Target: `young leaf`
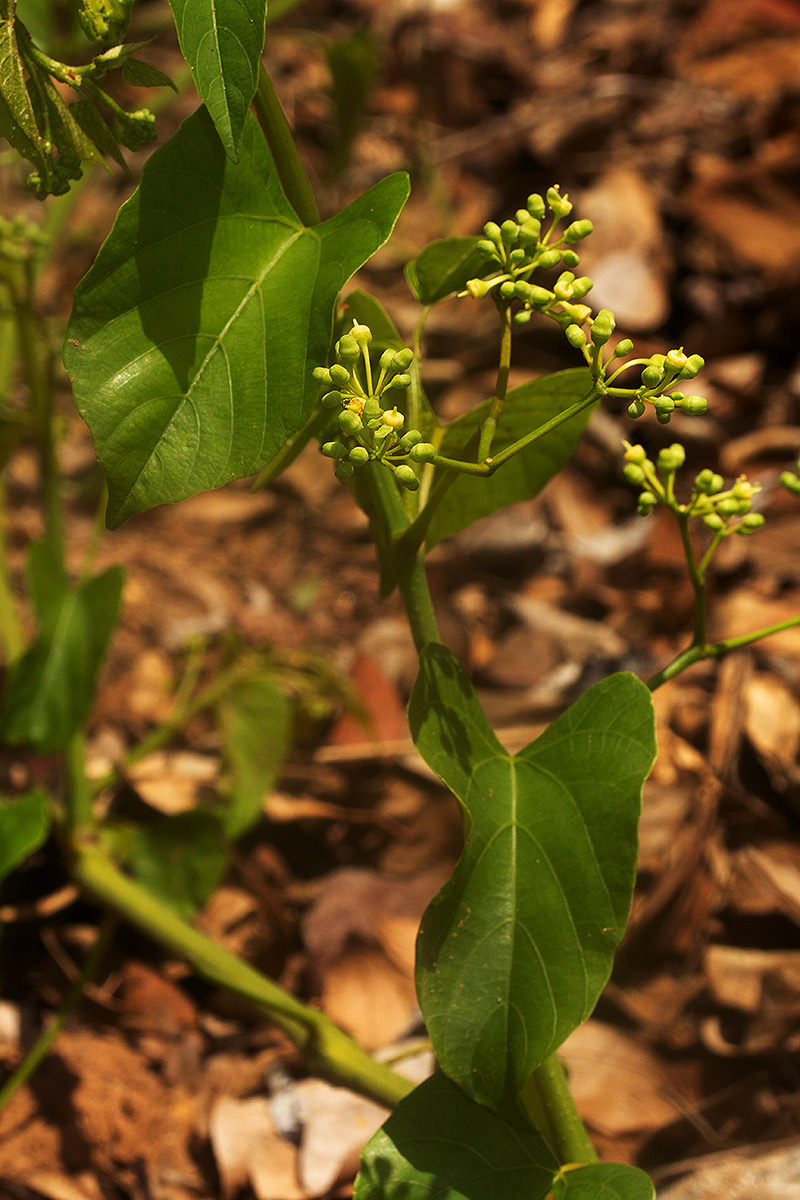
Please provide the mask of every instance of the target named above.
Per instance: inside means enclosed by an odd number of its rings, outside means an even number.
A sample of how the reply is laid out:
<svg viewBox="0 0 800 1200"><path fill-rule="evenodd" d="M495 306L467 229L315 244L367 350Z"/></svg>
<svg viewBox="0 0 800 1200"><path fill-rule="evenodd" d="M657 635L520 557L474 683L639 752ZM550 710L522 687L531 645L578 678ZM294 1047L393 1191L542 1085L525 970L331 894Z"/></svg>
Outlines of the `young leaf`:
<svg viewBox="0 0 800 1200"><path fill-rule="evenodd" d="M138 190L122 209L92 269L77 288L64 356L80 412L91 428L97 454L110 482L109 523L113 528L138 511L256 473L306 420L318 393L311 368L326 361L336 298L344 282L387 240L408 193L408 177L399 174L382 181L338 215L315 227L303 227L283 196L266 144L254 118L245 123L242 159L236 165L226 158L207 114L201 108L146 163Z"/></svg>
<svg viewBox="0 0 800 1200"><path fill-rule="evenodd" d="M10 669L0 716L0 739L12 744L28 744L43 754L65 749L70 739L89 714L94 696L95 681L117 620L123 577L121 567L113 567L72 590L53 564L46 543L37 543L30 549L28 565L30 586L38 623L37 636L22 656Z"/></svg>
<svg viewBox="0 0 800 1200"><path fill-rule="evenodd" d="M467 1097L462 1090L440 1073L425 1081L405 1098L366 1146L354 1188L354 1200L452 1200L656 1200L653 1185L646 1175L635 1167L604 1162L562 1171L537 1131L526 1125L508 1122Z"/></svg>
<svg viewBox="0 0 800 1200"><path fill-rule="evenodd" d="M243 129L257 85L259 64L264 44L267 0L170 0L175 19L181 50L190 67L196 87L210 114L226 152L234 162L238 161L242 147Z"/></svg>
<svg viewBox="0 0 800 1200"><path fill-rule="evenodd" d="M457 476L431 522L426 539L427 548L431 549L446 537L465 529L477 519L515 502L532 498L560 471L574 452L592 410L589 408L533 443L502 466L488 479L464 474ZM493 445L495 454L582 398L591 386L591 378L585 369L572 369L552 374L510 390L507 396ZM472 442L474 459L479 427L487 414L489 400L447 425L439 451L444 457L467 458L467 448Z"/></svg>
<svg viewBox="0 0 800 1200"><path fill-rule="evenodd" d="M126 55L122 70L122 77L125 82L137 87L148 88L166 86L177 92L177 86L167 74L151 64Z"/></svg>
<svg viewBox="0 0 800 1200"><path fill-rule="evenodd" d="M412 1194L416 1200L545 1200L559 1166L536 1130L512 1125L474 1101L442 1074L436 1074L420 1085L403 1100L363 1151L361 1168L355 1184L353 1200L407 1200Z"/></svg>
<svg viewBox="0 0 800 1200"><path fill-rule="evenodd" d="M49 825L48 798L43 791L36 789L13 800L0 800L0 882L32 853L42 845L47 837Z"/></svg>
<svg viewBox="0 0 800 1200"><path fill-rule="evenodd" d="M163 816L149 823L138 824L132 833L129 845L130 858L139 882L187 921L205 903L218 884L227 867L227 856L224 848L222 830L216 816L206 811L192 811L170 816Z"/></svg>
<svg viewBox="0 0 800 1200"><path fill-rule="evenodd" d="M416 259L409 263L406 269L406 277L414 295L423 305L430 305L462 290L470 279L483 276L487 269L487 262L477 250L479 238L475 237L462 237L436 241L427 246Z"/></svg>
<svg viewBox="0 0 800 1200"><path fill-rule="evenodd" d="M273 785L288 749L291 730L291 717L288 699L272 680L266 677L244 682L227 694L217 707L223 739L224 754L229 768L229 801L221 815L226 834L231 840L240 837L258 818L262 810L264 797Z"/></svg>
<svg viewBox="0 0 800 1200"><path fill-rule="evenodd" d="M417 994L442 1069L476 1100L498 1111L511 1110L526 1079L589 1016L610 974L614 953L625 929L633 891L641 788L655 755L652 702L648 688L631 674L612 675L586 692L542 736L515 756L506 753L490 728L466 673L449 650L433 643L424 649L408 710L412 736L421 755L463 804L469 830L464 851L453 875L424 914L417 946Z"/></svg>

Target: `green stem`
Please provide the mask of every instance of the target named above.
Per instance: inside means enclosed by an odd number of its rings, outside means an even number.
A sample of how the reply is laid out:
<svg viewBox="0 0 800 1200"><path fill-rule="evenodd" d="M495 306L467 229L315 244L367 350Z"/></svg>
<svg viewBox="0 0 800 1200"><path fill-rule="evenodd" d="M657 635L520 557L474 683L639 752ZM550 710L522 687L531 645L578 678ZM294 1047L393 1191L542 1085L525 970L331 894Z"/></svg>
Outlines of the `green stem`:
<svg viewBox="0 0 800 1200"><path fill-rule="evenodd" d="M25 641L16 599L11 584L8 561L5 522L5 480L0 476L0 636L3 646L6 665L13 663L24 651Z"/></svg>
<svg viewBox="0 0 800 1200"><path fill-rule="evenodd" d="M92 832L96 827L93 809L93 792L85 772L85 745L83 732L79 731L70 738L65 757L66 792L65 805L67 826L72 837L82 837Z"/></svg>
<svg viewBox="0 0 800 1200"><path fill-rule="evenodd" d="M568 1086L563 1066L557 1055L553 1054L532 1074L521 1094L521 1101L536 1126L545 1138L560 1165L576 1163L590 1164L598 1161L598 1157L578 1113Z"/></svg>
<svg viewBox="0 0 800 1200"><path fill-rule="evenodd" d="M368 1056L354 1041L320 1012L303 1004L279 986L180 918L175 912L119 871L99 847L90 843L75 842L72 847L74 878L103 904L171 950L183 955L204 978L223 986L253 1003L290 1037L304 1054L310 1070L330 1082L356 1090L382 1104L393 1107L413 1089L413 1084Z"/></svg>
<svg viewBox="0 0 800 1200"><path fill-rule="evenodd" d="M281 449L256 477L249 491L254 493L266 487L294 462L310 440L322 432L331 420L331 412L323 408L318 408L313 410L303 426L286 441Z"/></svg>
<svg viewBox="0 0 800 1200"><path fill-rule="evenodd" d="M300 159L289 125L264 65L260 62L258 85L253 103L257 118L270 150L285 195L300 220L307 226L312 226L320 223L320 214L304 167Z"/></svg>
<svg viewBox="0 0 800 1200"><path fill-rule="evenodd" d="M41 1034L14 1072L0 1089L0 1112L6 1106L18 1090L31 1077L48 1053L82 998L85 986L96 974L111 942L117 922L112 918L107 918L100 929L94 946L84 965L78 978L71 987L63 1004L48 1026Z"/></svg>
<svg viewBox="0 0 800 1200"><path fill-rule="evenodd" d="M688 572L694 593L694 632L692 646L705 646L707 634L707 599L704 572L699 569L691 540L689 525L689 517L684 513L676 513L678 521Z"/></svg>
<svg viewBox="0 0 800 1200"><path fill-rule="evenodd" d="M477 458L480 463L489 458L498 423L506 397L511 359L512 339L511 306L504 300L495 298L501 325L501 338L499 366L494 394L491 399L488 412L481 426Z"/></svg>
<svg viewBox="0 0 800 1200"><path fill-rule="evenodd" d="M772 635L800 625L800 614L782 621L746 634L709 644L693 644L680 653L668 664L646 681L649 688L653 691L699 661L721 657L725 654L745 647Z"/></svg>

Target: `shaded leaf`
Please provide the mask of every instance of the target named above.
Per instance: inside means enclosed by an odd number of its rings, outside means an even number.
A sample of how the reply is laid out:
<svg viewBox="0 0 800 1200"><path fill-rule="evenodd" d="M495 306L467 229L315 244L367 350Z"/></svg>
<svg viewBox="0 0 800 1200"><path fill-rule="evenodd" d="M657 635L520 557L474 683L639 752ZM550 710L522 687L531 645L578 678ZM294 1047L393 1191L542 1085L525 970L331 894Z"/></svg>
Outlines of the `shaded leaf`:
<svg viewBox="0 0 800 1200"><path fill-rule="evenodd" d="M264 797L273 786L288 749L291 732L291 717L288 699L272 680L265 677L244 682L227 694L217 707L223 740L223 752L229 768L229 800L221 816L227 837L237 839L257 820L262 811Z"/></svg>
<svg viewBox="0 0 800 1200"><path fill-rule="evenodd" d="M631 1165L603 1162L564 1172L554 1182L552 1193L553 1200L656 1200L655 1189L651 1180L642 1170Z"/></svg>
<svg viewBox="0 0 800 1200"><path fill-rule="evenodd" d="M130 859L139 883L188 921L208 899L226 871L227 860L220 823L213 814L201 810L162 817L150 823L136 825L132 832L128 844Z"/></svg>
<svg viewBox="0 0 800 1200"><path fill-rule="evenodd" d="M257 85L259 64L264 44L267 0L170 0L175 19L181 50L190 67L196 87L210 114L226 152L233 161L238 161L242 148L243 130Z"/></svg>
<svg viewBox="0 0 800 1200"><path fill-rule="evenodd" d="M124 62L122 70L122 77L125 82L137 87L147 88L165 86L177 92L177 87L173 80L163 71L149 63L127 56Z"/></svg>
<svg viewBox="0 0 800 1200"><path fill-rule="evenodd" d="M378 71L378 66L373 38L363 31L358 31L350 36L334 41L325 41L325 50L332 78L332 96L337 126L337 141L332 155L331 170L334 175L340 173L348 164L353 143L365 120L369 94Z"/></svg>
<svg viewBox="0 0 800 1200"><path fill-rule="evenodd" d="M426 538L427 547L431 549L442 540L468 527L477 519L515 502L532 498L560 471L572 455L592 411L590 407L530 445L502 466L490 477L459 475L452 483L444 501L433 517ZM496 453L560 413L588 393L592 383L587 370L573 369L552 374L510 390L507 396L493 445ZM457 459L476 458L478 429L487 414L490 401L486 401L447 426L439 451L443 456ZM438 476L446 469L439 467Z"/></svg>
<svg viewBox="0 0 800 1200"><path fill-rule="evenodd" d="M332 219L311 228L302 225L286 201L256 119L246 122L242 159L236 166L225 157L207 114L201 108L145 165L138 190L122 209L92 269L77 288L64 356L80 412L92 430L97 454L110 482L109 523L113 528L135 512L255 473L273 457L307 417L319 392L310 371L327 358L336 296L346 281L388 237L409 190L406 175L390 176Z"/></svg>
<svg viewBox="0 0 800 1200"><path fill-rule="evenodd" d="M114 566L72 590L53 559L46 543L35 543L29 554L28 571L31 594L37 617L38 633L31 645L10 669L0 717L0 739L12 744L28 744L44 754L62 750L87 717L92 705L97 676L117 619L123 579L122 569Z"/></svg>
<svg viewBox="0 0 800 1200"><path fill-rule="evenodd" d="M462 802L469 831L464 851L452 877L425 912L418 941L417 990L428 1030L442 1068L476 1100L498 1111L512 1108L526 1079L591 1012L610 974L614 952L625 930L633 891L641 788L655 756L652 701L647 687L633 675L613 675L590 689L539 738L515 756L506 753L491 730L466 673L449 650L434 644L424 648L409 707L412 736L423 758Z"/></svg>
<svg viewBox="0 0 800 1200"><path fill-rule="evenodd" d="M13 800L0 800L0 882L32 853L42 845L46 839L49 827L48 797L40 790L36 789Z"/></svg>
<svg viewBox="0 0 800 1200"><path fill-rule="evenodd" d="M406 277L414 295L423 305L430 305L462 290L469 280L497 269L497 265L487 264L486 259L477 251L478 237L460 237L436 241L430 244L406 267Z"/></svg>

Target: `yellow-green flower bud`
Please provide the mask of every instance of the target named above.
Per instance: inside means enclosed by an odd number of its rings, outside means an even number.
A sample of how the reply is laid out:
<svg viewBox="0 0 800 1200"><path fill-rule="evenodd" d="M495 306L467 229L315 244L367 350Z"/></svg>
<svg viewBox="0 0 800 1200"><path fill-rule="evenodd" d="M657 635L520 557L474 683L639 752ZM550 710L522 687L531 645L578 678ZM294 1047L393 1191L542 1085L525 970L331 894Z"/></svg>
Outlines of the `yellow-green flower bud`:
<svg viewBox="0 0 800 1200"><path fill-rule="evenodd" d="M681 410L690 415L703 415L707 410L707 398L695 395L683 396L678 403Z"/></svg>
<svg viewBox="0 0 800 1200"><path fill-rule="evenodd" d="M473 299L479 299L484 297L488 294L489 288L487 283L481 279L476 278L466 282L465 289L466 293Z"/></svg>
<svg viewBox="0 0 800 1200"><path fill-rule="evenodd" d="M331 381L337 388L341 388L350 382L350 372L345 367L337 363L330 366L329 373Z"/></svg>
<svg viewBox="0 0 800 1200"><path fill-rule="evenodd" d="M510 245L516 238L519 232L519 226L513 221L509 219L502 223L500 228L502 240L505 245Z"/></svg>
<svg viewBox="0 0 800 1200"><path fill-rule="evenodd" d="M331 409L339 407L342 403L344 398L339 390L333 390L324 394L321 399L322 408Z"/></svg>
<svg viewBox="0 0 800 1200"><path fill-rule="evenodd" d="M369 460L369 454L366 448L360 445L352 448L349 453L348 458L349 461L357 465L362 465Z"/></svg>
<svg viewBox="0 0 800 1200"><path fill-rule="evenodd" d="M622 357L632 352L633 348L633 342L629 339L622 339L613 350L612 358L617 358Z"/></svg>
<svg viewBox="0 0 800 1200"><path fill-rule="evenodd" d="M385 410L382 414L383 423L393 430L399 430L403 425L405 421L404 415L395 407L391 409Z"/></svg>
<svg viewBox="0 0 800 1200"><path fill-rule="evenodd" d="M354 337L359 346L363 348L369 345L373 339L373 335L370 327L364 324L355 323L350 331L350 335Z"/></svg>
<svg viewBox="0 0 800 1200"><path fill-rule="evenodd" d="M641 466L635 463L628 462L623 468L623 474L625 479L630 483L637 486L645 483L646 479L645 473Z"/></svg>
<svg viewBox="0 0 800 1200"><path fill-rule="evenodd" d="M494 243L486 238L477 242L477 249L485 258L496 258L496 247Z"/></svg>
<svg viewBox="0 0 800 1200"><path fill-rule="evenodd" d="M577 324L569 324L565 330L565 335L568 342L574 349L579 349L586 345L586 336L584 331Z"/></svg>
<svg viewBox="0 0 800 1200"><path fill-rule="evenodd" d="M567 216L572 210L573 206L566 195L562 197L560 193L560 185L553 185L547 191L546 195L548 207L557 219Z"/></svg>
<svg viewBox="0 0 800 1200"><path fill-rule="evenodd" d="M667 366L674 370L681 370L686 366L688 359L682 348L680 349L673 349L668 352L666 356L666 362Z"/></svg>
<svg viewBox="0 0 800 1200"><path fill-rule="evenodd" d="M567 228L564 235L565 241L569 244L573 244L584 239L593 232L593 225L591 221L587 219L582 219L571 223Z"/></svg>
<svg viewBox="0 0 800 1200"><path fill-rule="evenodd" d="M526 206L528 213L535 219L541 221L545 214L545 204L541 195L534 193L527 197Z"/></svg>
<svg viewBox="0 0 800 1200"><path fill-rule="evenodd" d="M413 351L409 348L405 347L395 353L393 364L394 370L402 372L406 371L413 361L414 355Z"/></svg>
<svg viewBox="0 0 800 1200"><path fill-rule="evenodd" d="M645 388L651 389L659 386L663 377L662 367L651 364L643 369L641 376L641 381Z"/></svg>
<svg viewBox="0 0 800 1200"><path fill-rule="evenodd" d="M418 490L420 483L412 467L406 464L402 464L395 469L395 476L402 486L411 491Z"/></svg>
<svg viewBox="0 0 800 1200"><path fill-rule="evenodd" d="M615 327L615 318L609 309L600 309L592 323L591 332L592 342L596 345L603 345L610 339Z"/></svg>
<svg viewBox="0 0 800 1200"><path fill-rule="evenodd" d="M554 294L546 289L536 285L530 285L529 301L534 308L538 309L542 309L551 304L555 299Z"/></svg>
<svg viewBox="0 0 800 1200"><path fill-rule="evenodd" d="M739 534L745 536L754 532L764 524L764 516L760 513L749 513L743 517L741 522L736 531Z"/></svg>
<svg viewBox="0 0 800 1200"><path fill-rule="evenodd" d="M431 443L425 442L421 442L411 448L410 455L411 459L416 462L432 462L436 455L436 447Z"/></svg>
<svg viewBox="0 0 800 1200"><path fill-rule="evenodd" d="M641 445L637 444L632 445L624 441L625 450L624 457L626 462L642 465L647 461L647 457L645 449Z"/></svg>
<svg viewBox="0 0 800 1200"><path fill-rule="evenodd" d="M542 269L549 269L558 265L561 259L561 255L558 249L545 250L540 256L538 264Z"/></svg>
<svg viewBox="0 0 800 1200"><path fill-rule="evenodd" d="M360 432L363 426L363 422L357 413L346 407L338 416L338 424L343 433L349 436L355 436Z"/></svg>
<svg viewBox="0 0 800 1200"><path fill-rule="evenodd" d="M626 411L628 416L632 419L637 419L644 414L646 407L645 403L640 397L636 397L629 405Z"/></svg>
<svg viewBox="0 0 800 1200"><path fill-rule="evenodd" d="M660 450L657 457L657 464L659 472L663 474L671 474L678 470L684 465L685 459L685 449L680 443L674 443L673 444Z"/></svg>
<svg viewBox="0 0 800 1200"><path fill-rule="evenodd" d="M526 325L531 320L532 314L530 310L523 310L516 313L513 318L514 323L519 326Z"/></svg>
<svg viewBox="0 0 800 1200"><path fill-rule="evenodd" d="M713 472L710 468L705 468L699 472L695 479L694 484L695 489L699 494L706 495L713 495L722 490L724 483L722 476Z"/></svg>
<svg viewBox="0 0 800 1200"><path fill-rule="evenodd" d="M780 479L781 485L794 495L800 496L800 478L791 472L787 471L781 474Z"/></svg>
<svg viewBox="0 0 800 1200"><path fill-rule="evenodd" d="M384 391L394 389L403 390L408 388L411 384L411 376L408 374L398 374L385 385Z"/></svg>
<svg viewBox="0 0 800 1200"><path fill-rule="evenodd" d="M506 280L501 285L499 290L501 295L504 299L512 299L515 295L515 283L510 280Z"/></svg>
<svg viewBox="0 0 800 1200"><path fill-rule="evenodd" d="M702 518L705 525L716 533L724 529L725 523L721 517L716 513L710 513Z"/></svg>
<svg viewBox="0 0 800 1200"><path fill-rule="evenodd" d="M422 442L422 433L417 429L409 429L400 439L398 445L399 449L407 452L413 447Z"/></svg>
<svg viewBox="0 0 800 1200"><path fill-rule="evenodd" d="M644 491L638 496L637 511L640 516L647 516L651 514L657 503L656 495L649 491Z"/></svg>
<svg viewBox="0 0 800 1200"><path fill-rule="evenodd" d="M337 358L343 362L354 362L361 357L361 352L359 344L356 338L351 334L344 334L338 341L335 347Z"/></svg>
<svg viewBox="0 0 800 1200"><path fill-rule="evenodd" d="M698 354L693 354L688 357L681 371L681 377L686 379L696 377L705 365L704 359Z"/></svg>
<svg viewBox="0 0 800 1200"><path fill-rule="evenodd" d="M497 245L501 240L501 230L499 225L490 221L485 224L483 230L487 238Z"/></svg>
<svg viewBox="0 0 800 1200"><path fill-rule="evenodd" d="M339 441L329 441L321 445L321 451L324 456L334 459L343 458L348 454L347 447Z"/></svg>
<svg viewBox="0 0 800 1200"><path fill-rule="evenodd" d="M319 383L330 387L332 381L329 370L325 367L315 367L312 373L312 378Z"/></svg>

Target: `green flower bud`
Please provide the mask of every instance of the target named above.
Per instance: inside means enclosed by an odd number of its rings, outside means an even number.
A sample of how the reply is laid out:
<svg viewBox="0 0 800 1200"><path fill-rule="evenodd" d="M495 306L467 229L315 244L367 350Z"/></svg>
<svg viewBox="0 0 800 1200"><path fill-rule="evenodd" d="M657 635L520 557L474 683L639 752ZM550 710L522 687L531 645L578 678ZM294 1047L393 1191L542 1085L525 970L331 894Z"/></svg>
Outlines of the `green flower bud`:
<svg viewBox="0 0 800 1200"><path fill-rule="evenodd" d="M647 460L646 450L641 445L637 444L632 445L625 442L625 449L624 458L626 462L643 465Z"/></svg>
<svg viewBox="0 0 800 1200"><path fill-rule="evenodd" d="M609 309L601 309L597 314L592 323L591 334L592 340L595 345L604 345L609 339L615 327L615 318Z"/></svg>
<svg viewBox="0 0 800 1200"><path fill-rule="evenodd" d="M379 367L382 372L387 372L391 370L394 364L395 352L390 348L382 352L379 361Z"/></svg>
<svg viewBox="0 0 800 1200"><path fill-rule="evenodd" d="M373 339L373 335L370 327L364 324L355 323L350 331L350 335L354 337L359 346L363 348L368 347L371 343Z"/></svg>
<svg viewBox="0 0 800 1200"><path fill-rule="evenodd" d="M350 372L345 367L337 363L330 366L329 373L331 381L337 388L341 388L350 382Z"/></svg>
<svg viewBox="0 0 800 1200"><path fill-rule="evenodd" d="M535 193L527 196L526 206L528 213L535 219L541 221L545 214L545 204L541 195Z"/></svg>
<svg viewBox="0 0 800 1200"><path fill-rule="evenodd" d="M514 289L515 298L525 303L530 303L532 292L532 285L523 280L519 280L515 282Z"/></svg>
<svg viewBox="0 0 800 1200"><path fill-rule="evenodd" d="M321 451L323 455L329 458L337 459L345 457L348 453L347 447L339 441L329 441L321 445Z"/></svg>
<svg viewBox="0 0 800 1200"><path fill-rule="evenodd" d="M705 468L699 472L695 478L694 485L696 492L703 495L713 495L721 491L724 485L724 481L721 475L714 473L710 468Z"/></svg>
<svg viewBox="0 0 800 1200"><path fill-rule="evenodd" d="M520 267L526 260L527 256L525 250L521 248L517 248L512 250L509 256L509 261L512 267Z"/></svg>
<svg viewBox="0 0 800 1200"><path fill-rule="evenodd" d="M424 463L433 461L436 455L436 447L431 443L425 442L421 442L411 448L410 455L412 461Z"/></svg>
<svg viewBox="0 0 800 1200"><path fill-rule="evenodd" d="M656 415L657 419L660 424L664 425L669 423L672 415L671 411L662 410L660 411L656 410Z"/></svg>
<svg viewBox="0 0 800 1200"><path fill-rule="evenodd" d="M623 468L623 474L625 479L630 483L636 486L644 484L646 480L646 476L644 471L641 466L635 463L629 462Z"/></svg>
<svg viewBox="0 0 800 1200"><path fill-rule="evenodd" d="M499 244L501 240L501 230L499 225L492 221L485 223L483 231L488 239L492 240L492 243Z"/></svg>
<svg viewBox="0 0 800 1200"><path fill-rule="evenodd" d="M513 221L509 219L502 223L500 229L502 240L505 245L510 245L516 238L519 232L519 226Z"/></svg>
<svg viewBox="0 0 800 1200"><path fill-rule="evenodd" d="M781 485L794 495L800 496L800 478L791 472L787 471L781 474L780 479Z"/></svg>
<svg viewBox="0 0 800 1200"><path fill-rule="evenodd" d="M657 498L651 491L644 491L638 496L637 511L640 516L647 516L651 514L657 503Z"/></svg>
<svg viewBox="0 0 800 1200"><path fill-rule="evenodd" d="M571 223L567 228L564 235L565 241L569 244L574 244L590 235L593 231L593 225L591 221L587 219L582 219Z"/></svg>
<svg viewBox="0 0 800 1200"><path fill-rule="evenodd" d="M515 324L519 326L526 325L530 320L533 314L528 310L523 310L516 313L513 318Z"/></svg>
<svg viewBox="0 0 800 1200"><path fill-rule="evenodd" d="M496 246L491 240L480 240L477 245L477 249L485 258L492 259L496 257Z"/></svg>
<svg viewBox="0 0 800 1200"><path fill-rule="evenodd" d="M703 415L707 410L707 397L693 395L691 396L683 396L678 403L680 410L690 415Z"/></svg>
<svg viewBox="0 0 800 1200"><path fill-rule="evenodd" d="M559 189L561 185L553 185L547 191L546 196L548 206L555 217L559 219L569 215L573 207L567 196L561 196Z"/></svg>
<svg viewBox="0 0 800 1200"><path fill-rule="evenodd" d="M343 362L354 362L361 357L361 350L357 339L351 334L344 334L337 342L335 348L336 354L338 359Z"/></svg>
<svg viewBox="0 0 800 1200"><path fill-rule="evenodd" d="M671 397L662 395L654 400L654 406L657 416L663 414L668 415L674 412L676 406Z"/></svg>
<svg viewBox="0 0 800 1200"><path fill-rule="evenodd" d="M543 309L552 303L555 298L552 292L537 285L530 285L530 302L533 307L538 310Z"/></svg>
<svg viewBox="0 0 800 1200"><path fill-rule="evenodd" d="M740 502L732 496L721 498L717 503L716 508L717 513L724 517L730 517L741 514Z"/></svg>
<svg viewBox="0 0 800 1200"><path fill-rule="evenodd" d="M688 357L681 370L681 378L687 379L696 377L705 365L705 360L698 354L693 354Z"/></svg>
<svg viewBox="0 0 800 1200"><path fill-rule="evenodd" d="M409 429L400 439L398 445L401 450L406 452L410 450L415 446L421 443L423 435L418 429Z"/></svg>
<svg viewBox="0 0 800 1200"><path fill-rule="evenodd" d="M751 484L744 476L740 476L734 484L731 490L733 497L741 501L751 501L753 497L760 488Z"/></svg>
<svg viewBox="0 0 800 1200"><path fill-rule="evenodd" d="M684 465L685 459L685 449L680 443L674 443L673 444L660 450L657 457L657 466L660 473L665 474L671 474L678 470Z"/></svg>
<svg viewBox="0 0 800 1200"><path fill-rule="evenodd" d="M688 362L688 358L682 349L671 349L666 356L666 365L673 370L682 370Z"/></svg>
<svg viewBox="0 0 800 1200"><path fill-rule="evenodd" d="M395 353L393 364L395 370L401 372L405 372L414 360L414 352L409 348L405 347Z"/></svg>
<svg viewBox="0 0 800 1200"><path fill-rule="evenodd" d="M633 349L633 342L629 339L622 339L614 349L612 354L612 358L619 358L631 353Z"/></svg>
<svg viewBox="0 0 800 1200"><path fill-rule="evenodd" d="M538 265L544 269L549 269L558 265L561 260L561 254L556 248L551 250L546 250L540 255Z"/></svg>
<svg viewBox="0 0 800 1200"><path fill-rule="evenodd" d="M586 345L586 336L584 331L578 325L570 324L565 330L565 335L568 342L574 349L579 349Z"/></svg>
<svg viewBox="0 0 800 1200"><path fill-rule="evenodd" d="M350 436L355 436L361 431L363 424L361 417L355 412L350 409L345 409L338 415L338 424L343 433Z"/></svg>
<svg viewBox="0 0 800 1200"><path fill-rule="evenodd" d="M84 0L78 11L78 18L82 28L88 39L106 47L118 46L124 39L128 29L133 0Z"/></svg>
<svg viewBox="0 0 800 1200"><path fill-rule="evenodd" d="M710 513L702 518L705 525L716 533L724 529L725 523L719 515L715 513Z"/></svg>
<svg viewBox="0 0 800 1200"><path fill-rule="evenodd" d="M321 399L322 408L331 409L339 407L342 403L344 398L339 390L333 390L324 394Z"/></svg>
<svg viewBox="0 0 800 1200"><path fill-rule="evenodd" d="M467 282L465 286L465 290L469 297L476 299L480 299L486 296L489 291L489 287L487 283L481 279L475 278Z"/></svg>
<svg viewBox="0 0 800 1200"><path fill-rule="evenodd" d="M641 382L646 388L651 389L659 386L662 380L663 374L661 367L652 364L643 369L641 376Z"/></svg>
<svg viewBox="0 0 800 1200"><path fill-rule="evenodd" d="M634 420L640 417L645 413L646 406L642 398L636 397L629 405L627 409L627 415Z"/></svg>
<svg viewBox="0 0 800 1200"><path fill-rule="evenodd" d="M749 513L743 517L742 520L736 531L739 535L747 535L752 533L764 525L764 515L760 513Z"/></svg>
<svg viewBox="0 0 800 1200"><path fill-rule="evenodd" d="M570 301L573 297L573 284L569 281L561 279L554 284L553 291L557 299L561 301Z"/></svg>
<svg viewBox="0 0 800 1200"><path fill-rule="evenodd" d="M384 387L384 391L392 389L396 389L403 390L408 388L412 384L411 376L407 374L398 374L391 379Z"/></svg>
<svg viewBox="0 0 800 1200"><path fill-rule="evenodd" d="M315 367L312 373L312 378L319 383L330 387L332 382L329 370L325 367Z"/></svg>
<svg viewBox="0 0 800 1200"><path fill-rule="evenodd" d="M402 464L395 469L395 476L400 483L407 489L413 491L418 490L419 486L419 481L412 467L406 464Z"/></svg>
<svg viewBox="0 0 800 1200"><path fill-rule="evenodd" d="M527 223L520 226L519 241L520 245L529 251L530 247L538 244L540 233L540 226L539 222L534 222L529 218Z"/></svg>
<svg viewBox="0 0 800 1200"><path fill-rule="evenodd" d="M579 265L580 261L579 255L570 249L563 249L561 252L561 258L564 265L571 268L577 267Z"/></svg>
<svg viewBox="0 0 800 1200"><path fill-rule="evenodd" d="M378 400L374 397L369 397L364 401L363 410L363 417L369 421L379 417L381 412L381 407Z"/></svg>
<svg viewBox="0 0 800 1200"><path fill-rule="evenodd" d="M360 445L352 448L349 453L348 460L356 465L361 465L367 462L370 456L366 448Z"/></svg>
<svg viewBox="0 0 800 1200"><path fill-rule="evenodd" d="M504 299L512 299L515 295L515 283L510 280L506 280L501 285L499 290L501 295Z"/></svg>
<svg viewBox="0 0 800 1200"><path fill-rule="evenodd" d="M586 276L582 276L574 280L573 287L573 300L581 300L593 287L593 282L591 278Z"/></svg>
<svg viewBox="0 0 800 1200"><path fill-rule="evenodd" d="M519 225L521 226L531 221L531 216L527 209L521 208L515 211L515 218Z"/></svg>
<svg viewBox="0 0 800 1200"><path fill-rule="evenodd" d="M339 461L335 469L335 476L341 480L351 477L354 473L355 465L348 461Z"/></svg>

